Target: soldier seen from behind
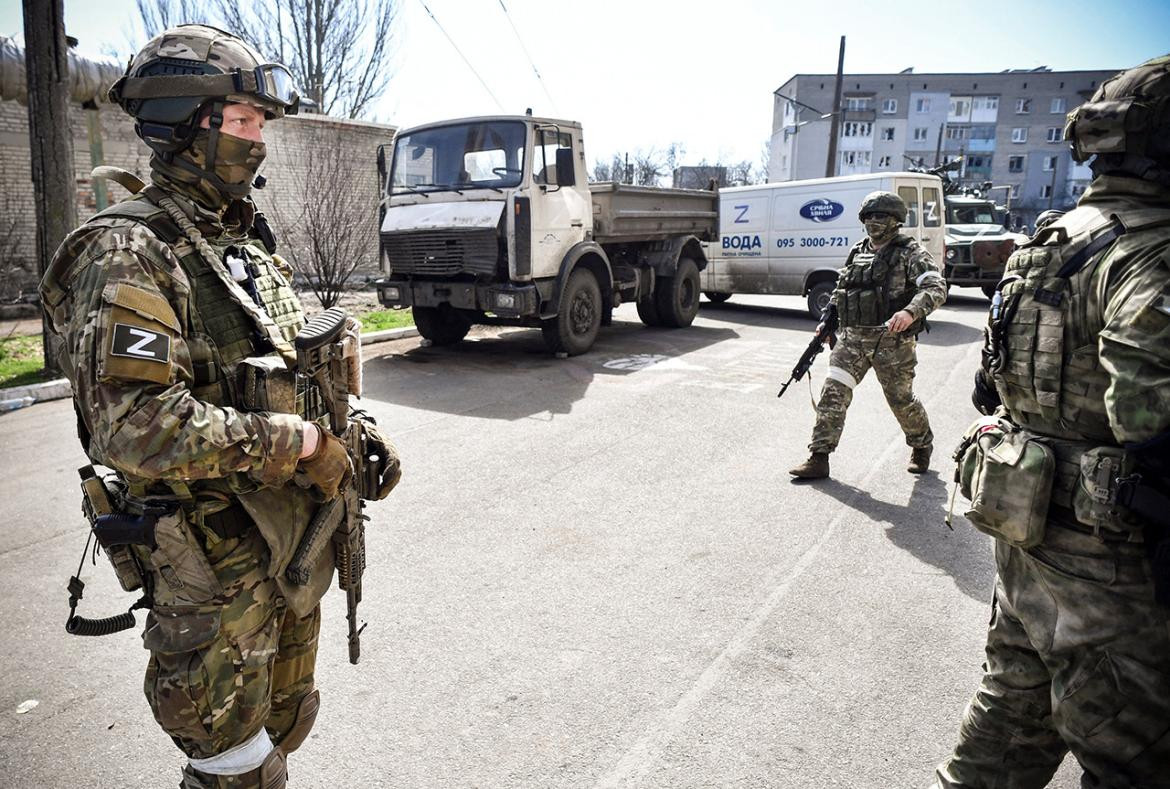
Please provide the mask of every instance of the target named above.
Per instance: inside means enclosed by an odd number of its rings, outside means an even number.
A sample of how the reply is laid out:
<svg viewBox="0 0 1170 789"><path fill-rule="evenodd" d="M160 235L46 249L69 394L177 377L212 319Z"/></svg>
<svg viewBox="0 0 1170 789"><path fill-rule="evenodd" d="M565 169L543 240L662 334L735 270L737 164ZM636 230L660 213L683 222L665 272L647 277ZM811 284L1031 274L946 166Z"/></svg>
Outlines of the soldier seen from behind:
<svg viewBox="0 0 1170 789"><path fill-rule="evenodd" d="M983 367L977 374L974 401L986 416L972 426L959 449L961 489L973 501L967 518L995 538L997 574L982 682L967 709L953 756L936 770L937 785L944 788L1043 787L1071 750L1083 770L1081 787L1123 789L1170 787L1170 58L1167 54L1106 80L1089 101L1069 114L1065 134L1077 162L1090 160L1094 178L1075 209L1041 229L1009 259L989 316Z"/></svg>
<svg viewBox="0 0 1170 789"><path fill-rule="evenodd" d="M275 239L248 196L265 155L264 124L296 111L298 99L287 68L267 62L239 38L207 26L183 25L152 38L112 89L110 98L136 119L136 132L152 150L149 184L127 173L109 173L135 194L92 218L64 241L42 283L41 293L60 366L71 382L83 447L92 461L115 472L104 480L84 468L87 511L125 589L144 591L139 605L149 609L143 644L150 653L144 689L155 719L189 759L180 784L187 789L284 787L287 756L305 741L317 715L320 696L313 686L322 597L334 574L332 547L313 557L304 583L290 583L284 571L314 516L329 502L351 496L353 454L326 424L326 393L295 371L298 355L292 344L305 321L285 263L275 253ZM384 496L398 479L397 455L385 439L377 452L386 462L372 498ZM70 617L70 631L89 635L108 633L102 621ZM74 578L72 606L76 608L82 585Z"/></svg>
<svg viewBox="0 0 1170 789"><path fill-rule="evenodd" d="M925 410L911 390L915 371L917 338L926 317L946 300L947 287L929 252L916 241L898 231L907 218L907 206L898 195L887 192L873 192L863 200L858 215L868 235L851 249L815 335L833 348L819 402L808 460L788 472L798 479L816 479L829 477L829 455L837 448L854 389L872 367L912 451L908 471L922 474L928 469L933 438Z"/></svg>

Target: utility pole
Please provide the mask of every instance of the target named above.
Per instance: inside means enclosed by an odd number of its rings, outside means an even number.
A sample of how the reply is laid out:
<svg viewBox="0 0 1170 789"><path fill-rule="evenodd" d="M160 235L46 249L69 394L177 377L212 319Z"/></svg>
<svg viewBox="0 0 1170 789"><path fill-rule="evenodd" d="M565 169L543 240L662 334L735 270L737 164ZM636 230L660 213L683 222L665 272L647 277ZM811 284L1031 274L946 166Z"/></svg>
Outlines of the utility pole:
<svg viewBox="0 0 1170 789"><path fill-rule="evenodd" d="M841 108L843 84L843 67L845 52L845 44L846 38L843 34L840 39L840 43L838 64L830 131L825 177L834 177L836 168L837 144L841 114Z"/></svg>
<svg viewBox="0 0 1170 789"><path fill-rule="evenodd" d="M941 157L942 141L946 124L944 123L940 125L937 137L934 166L937 167L942 163L940 161Z"/></svg>
<svg viewBox="0 0 1170 789"><path fill-rule="evenodd" d="M1054 154L1050 159L1052 166L1052 175L1050 187L1050 193L1048 199L1048 208L1052 209L1054 205L1055 188L1060 157Z"/></svg>
<svg viewBox="0 0 1170 789"><path fill-rule="evenodd" d="M65 237L76 225L75 178L73 164L73 145L68 113L68 52L64 24L63 0L23 0L23 8L31 163L36 219L36 247L38 274L43 277L53 254ZM46 371L55 369L48 345L48 331L42 332Z"/></svg>

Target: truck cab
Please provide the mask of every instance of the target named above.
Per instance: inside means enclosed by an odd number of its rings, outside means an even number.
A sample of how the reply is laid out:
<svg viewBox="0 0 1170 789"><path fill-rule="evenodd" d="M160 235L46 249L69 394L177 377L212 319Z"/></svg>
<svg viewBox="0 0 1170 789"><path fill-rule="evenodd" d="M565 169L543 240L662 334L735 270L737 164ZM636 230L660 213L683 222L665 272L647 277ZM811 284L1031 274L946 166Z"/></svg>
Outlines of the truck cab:
<svg viewBox="0 0 1170 789"><path fill-rule="evenodd" d="M1004 226L1004 213L992 200L974 196L949 195L945 198L946 212L946 252L944 258L944 277L950 286L979 287L990 297L1003 273L1007 259L1018 244L1026 240L1026 236L1010 232Z"/></svg>

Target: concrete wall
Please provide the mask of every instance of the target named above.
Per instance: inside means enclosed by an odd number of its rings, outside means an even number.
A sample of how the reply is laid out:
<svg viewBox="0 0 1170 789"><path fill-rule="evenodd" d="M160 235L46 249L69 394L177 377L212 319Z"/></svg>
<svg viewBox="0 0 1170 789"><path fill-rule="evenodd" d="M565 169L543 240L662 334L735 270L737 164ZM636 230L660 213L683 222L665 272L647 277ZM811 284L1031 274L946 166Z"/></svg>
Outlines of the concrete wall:
<svg viewBox="0 0 1170 789"><path fill-rule="evenodd" d="M279 238L295 239L297 234L280 224L300 215L306 196L297 189L315 154L331 146L343 146L344 152L334 188L353 190L368 197L368 210L354 211L353 221L367 224L370 241L355 280L374 275L378 265L377 218L379 187L375 163L377 145L393 141L394 127L306 114L271 122L264 131L269 156L262 170L269 182L265 190L254 192L258 205L269 214ZM0 300L10 300L36 289L35 222L26 107L14 101L0 101ZM149 179L149 151L134 133L132 120L116 107L102 104L99 110L70 109L80 222L97 212L106 189L108 203L127 196L120 185L94 183L89 174L95 162L118 166Z"/></svg>

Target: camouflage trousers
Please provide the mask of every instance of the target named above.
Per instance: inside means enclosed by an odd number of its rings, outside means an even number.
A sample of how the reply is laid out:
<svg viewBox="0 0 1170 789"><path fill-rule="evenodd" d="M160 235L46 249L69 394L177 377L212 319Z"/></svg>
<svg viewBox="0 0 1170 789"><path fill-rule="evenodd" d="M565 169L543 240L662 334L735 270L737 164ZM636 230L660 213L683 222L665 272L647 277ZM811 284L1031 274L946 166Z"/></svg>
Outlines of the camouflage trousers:
<svg viewBox="0 0 1170 789"><path fill-rule="evenodd" d="M208 549L210 563L225 592L205 605L156 605L150 614L144 639L151 652L143 687L157 722L189 758L212 758L266 730L276 745L293 725L301 700L312 691L321 613L319 606L300 619L287 608L273 580L265 576L269 552L255 529L241 538L229 538ZM216 787L235 787L244 785L230 776L218 776Z"/></svg>
<svg viewBox="0 0 1170 789"><path fill-rule="evenodd" d="M831 453L836 449L844 427L846 412L853 398L853 390L872 367L888 403L905 435L907 444L915 448L932 446L933 437L925 409L912 391L916 362L916 338L912 335L899 335L877 329L849 328L843 330L829 360L829 368L817 408L817 415L809 450L813 452Z"/></svg>
<svg viewBox="0 0 1170 789"><path fill-rule="evenodd" d="M1141 543L1099 540L1091 535L1050 524L1042 544L1026 551L996 541L998 577L986 649L985 677L965 713L955 754L936 771L937 785L946 789L1028 789L1046 785L1070 749L1084 770L1084 789L1151 789L1170 787L1170 610L1155 604L1150 566Z"/></svg>

